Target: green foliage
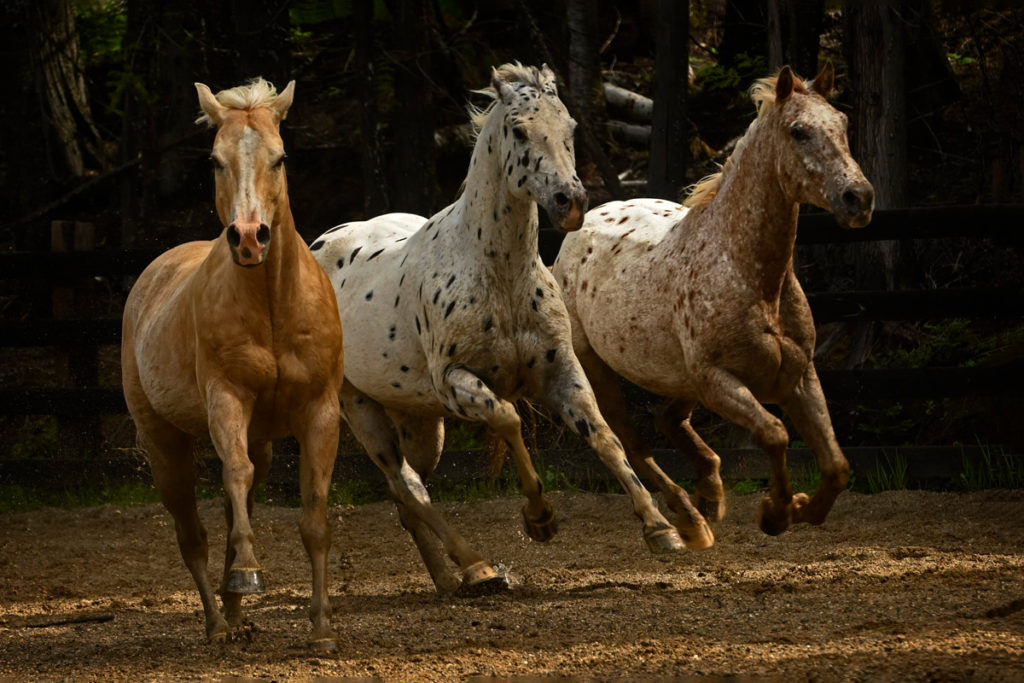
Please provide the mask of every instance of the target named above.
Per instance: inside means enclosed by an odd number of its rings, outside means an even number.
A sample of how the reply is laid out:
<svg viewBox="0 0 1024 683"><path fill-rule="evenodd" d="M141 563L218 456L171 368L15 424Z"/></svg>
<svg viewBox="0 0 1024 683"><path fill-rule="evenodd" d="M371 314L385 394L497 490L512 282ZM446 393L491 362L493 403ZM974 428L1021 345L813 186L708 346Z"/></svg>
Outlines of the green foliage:
<svg viewBox="0 0 1024 683"><path fill-rule="evenodd" d="M976 59L972 57L963 55L953 52L947 53L947 58L950 64L954 66L969 66L978 63Z"/></svg>
<svg viewBox="0 0 1024 683"><path fill-rule="evenodd" d="M57 453L58 430L57 419L53 416L1 416L0 421L0 434L17 436L9 440L6 435L0 442L3 448L4 459L19 459L46 456L52 457Z"/></svg>
<svg viewBox="0 0 1024 683"><path fill-rule="evenodd" d="M43 507L86 507L106 504L127 507L158 502L157 492L150 484L139 482L106 483L56 490L51 487L44 486L0 485L0 514L4 513L31 510Z"/></svg>
<svg viewBox="0 0 1024 683"><path fill-rule="evenodd" d="M751 56L746 53L740 53L737 57L735 64L726 66L716 62L700 66L695 72L696 81L701 83L704 90L709 92L720 91L741 93L755 79L766 75L768 71L767 63L764 57L760 55Z"/></svg>
<svg viewBox="0 0 1024 683"><path fill-rule="evenodd" d="M127 23L127 5L121 0L76 0L76 22L82 55L87 59L87 66L115 63L121 59L122 51L122 43Z"/></svg>
<svg viewBox="0 0 1024 683"><path fill-rule="evenodd" d="M869 493L876 493L893 490L905 490L907 486L907 462L905 457L896 450L890 458L888 451L883 451L884 464L881 460L876 461L874 472L867 472L867 484Z"/></svg>
<svg viewBox="0 0 1024 683"><path fill-rule="evenodd" d="M962 462L963 471L957 484L965 491L974 491L997 488L1014 489L1024 488L1024 458L1011 456L1001 449L983 448L982 453L983 463L979 466L964 455Z"/></svg>
<svg viewBox="0 0 1024 683"><path fill-rule="evenodd" d="M342 482L332 482L328 494L328 505L361 505L382 500L382 496L377 487L367 481L346 481ZM294 505L299 505L301 501L295 501Z"/></svg>

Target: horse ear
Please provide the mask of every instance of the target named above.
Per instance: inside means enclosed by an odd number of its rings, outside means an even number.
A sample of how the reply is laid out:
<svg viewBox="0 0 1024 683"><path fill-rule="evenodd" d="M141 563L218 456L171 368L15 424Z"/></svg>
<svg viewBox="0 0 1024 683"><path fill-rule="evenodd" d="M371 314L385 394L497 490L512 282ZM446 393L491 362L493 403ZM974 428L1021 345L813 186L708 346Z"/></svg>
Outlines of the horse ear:
<svg viewBox="0 0 1024 683"><path fill-rule="evenodd" d="M226 108L218 102L209 87L202 83L194 83L196 88L201 109L206 115L211 123L218 126L223 122L223 113Z"/></svg>
<svg viewBox="0 0 1024 683"><path fill-rule="evenodd" d="M545 89L551 88L550 89L557 94L557 78L555 74L545 62L541 67L540 71L540 75L542 79L542 83Z"/></svg>
<svg viewBox="0 0 1024 683"><path fill-rule="evenodd" d="M832 63L830 60L826 62L821 71L815 78L812 84L812 89L826 99L830 97L834 89L835 71Z"/></svg>
<svg viewBox="0 0 1024 683"><path fill-rule="evenodd" d="M507 105L511 104L514 100L515 93L494 67L492 67L492 86L496 92L500 100Z"/></svg>
<svg viewBox="0 0 1024 683"><path fill-rule="evenodd" d="M270 106L271 110L275 112L278 121L284 120L290 107L293 103L295 82L293 79L278 96L274 102Z"/></svg>
<svg viewBox="0 0 1024 683"><path fill-rule="evenodd" d="M791 68L787 65L782 68L777 76L776 89L776 101L780 103L790 96L794 87L794 83L793 74Z"/></svg>

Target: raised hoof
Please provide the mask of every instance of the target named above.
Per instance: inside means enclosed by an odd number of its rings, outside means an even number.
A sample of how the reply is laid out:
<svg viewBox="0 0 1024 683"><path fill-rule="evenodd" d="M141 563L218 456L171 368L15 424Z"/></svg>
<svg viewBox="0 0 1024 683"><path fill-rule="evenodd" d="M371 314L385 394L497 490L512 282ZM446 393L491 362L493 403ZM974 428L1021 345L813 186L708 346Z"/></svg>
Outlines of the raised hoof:
<svg viewBox="0 0 1024 683"><path fill-rule="evenodd" d="M551 540L557 532L558 526L552 507L545 502L545 507L538 519L532 520L528 517L527 508L524 504L522 511L525 531L530 538L539 542L546 542Z"/></svg>
<svg viewBox="0 0 1024 683"><path fill-rule="evenodd" d="M659 554L679 552L686 548L677 530L671 527L666 527L649 531L645 529L644 534L645 540L649 549L652 553Z"/></svg>
<svg viewBox="0 0 1024 683"><path fill-rule="evenodd" d="M320 638L308 641L308 648L313 651L319 653L332 653L337 652L339 648L336 640L332 637Z"/></svg>
<svg viewBox="0 0 1024 683"><path fill-rule="evenodd" d="M696 494L695 499L695 507L708 522L717 522L724 518L726 511L725 499L711 500Z"/></svg>
<svg viewBox="0 0 1024 683"><path fill-rule="evenodd" d="M463 581L457 592L460 597L474 597L484 595L491 595L507 591L510 587L507 576L499 572L482 560L470 566L463 573Z"/></svg>
<svg viewBox="0 0 1024 683"><path fill-rule="evenodd" d="M785 506L780 509L775 507L770 497L765 497L762 501L760 511L760 527L765 534L773 536L779 535L787 530L791 523L791 510L790 506Z"/></svg>
<svg viewBox="0 0 1024 683"><path fill-rule="evenodd" d="M264 593L266 590L262 575L261 569L231 569L228 574L225 590L227 592L241 594L255 594Z"/></svg>

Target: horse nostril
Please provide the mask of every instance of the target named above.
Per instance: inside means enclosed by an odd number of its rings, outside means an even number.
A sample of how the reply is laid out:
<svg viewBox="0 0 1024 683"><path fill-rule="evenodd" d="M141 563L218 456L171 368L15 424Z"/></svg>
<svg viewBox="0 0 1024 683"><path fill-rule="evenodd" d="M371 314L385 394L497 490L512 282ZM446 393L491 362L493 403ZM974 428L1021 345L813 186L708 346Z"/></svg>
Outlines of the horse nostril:
<svg viewBox="0 0 1024 683"><path fill-rule="evenodd" d="M261 223L256 235L257 240L261 245L265 245L270 242L271 235L269 226Z"/></svg>
<svg viewBox="0 0 1024 683"><path fill-rule="evenodd" d="M860 194L854 190L846 190L842 196L842 201L849 210L854 211L858 210L860 206Z"/></svg>
<svg viewBox="0 0 1024 683"><path fill-rule="evenodd" d="M241 238L240 234L235 225L233 223L227 227L227 241L232 248L236 248L240 245Z"/></svg>
<svg viewBox="0 0 1024 683"><path fill-rule="evenodd" d="M564 207L570 203L569 197L565 193L559 192L554 195L554 199L556 203L559 207Z"/></svg>

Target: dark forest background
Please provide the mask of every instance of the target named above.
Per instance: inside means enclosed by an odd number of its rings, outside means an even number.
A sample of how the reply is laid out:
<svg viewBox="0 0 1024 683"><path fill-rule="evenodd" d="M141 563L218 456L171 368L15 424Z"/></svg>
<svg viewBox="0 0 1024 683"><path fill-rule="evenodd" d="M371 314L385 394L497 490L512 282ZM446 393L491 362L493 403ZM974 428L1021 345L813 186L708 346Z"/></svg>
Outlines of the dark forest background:
<svg viewBox="0 0 1024 683"><path fill-rule="evenodd" d="M218 91L262 75L280 88L296 79L296 100L283 127L292 209L307 242L335 224L393 210L430 215L453 200L468 165L471 141L466 106L472 89L488 85L490 69L505 62L548 63L560 77L562 97L579 123L576 156L593 207L609 199L641 195L678 199L684 186L717 169L755 114L745 92L754 80L789 64L810 79L828 59L837 69L836 106L850 114L850 147L876 189L877 208L1024 202L1024 8L1016 1L967 3L949 0L633 0L0 0L0 55L7 70L0 112L0 251L48 251L53 220L83 221L95 226L96 248L163 247L219 234L208 158L213 132L194 124L198 108L193 83L200 80ZM810 246L798 248L798 272L806 290L925 289L1023 283L1021 252L967 237L934 244L883 241L850 247ZM819 364L847 367L882 367L891 362L958 366L1024 354L1024 323L951 321L828 326L819 330ZM853 406L834 417L842 443L1003 442L1006 405L994 400ZM9 287L0 294L0 316L15 320L36 315L37 300ZM104 282L110 315L118 315L130 282ZM4 382L19 382L31 370L5 362Z"/></svg>

